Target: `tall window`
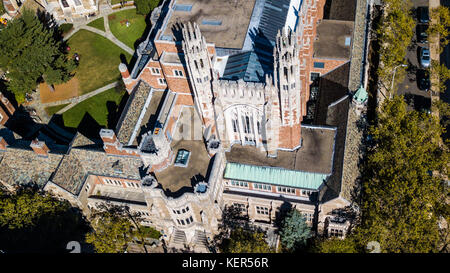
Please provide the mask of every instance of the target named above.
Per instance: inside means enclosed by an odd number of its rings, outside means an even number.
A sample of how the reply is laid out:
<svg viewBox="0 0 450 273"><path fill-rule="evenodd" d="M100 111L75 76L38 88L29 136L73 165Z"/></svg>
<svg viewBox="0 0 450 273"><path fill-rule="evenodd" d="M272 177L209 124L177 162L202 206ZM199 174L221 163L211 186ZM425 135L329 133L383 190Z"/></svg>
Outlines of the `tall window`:
<svg viewBox="0 0 450 273"><path fill-rule="evenodd" d="M237 120L233 119L232 122L233 130L234 132L238 132L238 125Z"/></svg>

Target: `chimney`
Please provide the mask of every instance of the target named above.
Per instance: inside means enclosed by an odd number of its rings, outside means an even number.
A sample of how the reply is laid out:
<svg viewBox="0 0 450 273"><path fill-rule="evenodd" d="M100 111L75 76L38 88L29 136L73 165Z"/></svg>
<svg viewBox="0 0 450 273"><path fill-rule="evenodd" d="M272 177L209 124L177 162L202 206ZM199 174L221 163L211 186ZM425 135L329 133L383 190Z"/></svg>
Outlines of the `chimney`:
<svg viewBox="0 0 450 273"><path fill-rule="evenodd" d="M9 113L9 115L13 115L15 111L15 109L14 107L6 97L1 93L0 94L0 100L3 105Z"/></svg>
<svg viewBox="0 0 450 273"><path fill-rule="evenodd" d="M0 150L6 150L6 149L8 145L4 138L2 137L0 137Z"/></svg>
<svg viewBox="0 0 450 273"><path fill-rule="evenodd" d="M126 89L129 95L131 93L131 89L129 88L132 81L129 71L126 64L122 63L120 63L119 66L119 70L121 74L123 81L126 87Z"/></svg>
<svg viewBox="0 0 450 273"><path fill-rule="evenodd" d="M102 140L105 144L116 144L116 142L118 142L117 138L113 130L109 129L101 129L100 132L100 136Z"/></svg>
<svg viewBox="0 0 450 273"><path fill-rule="evenodd" d="M46 142L40 141L39 141L36 139L31 142L30 146L34 151L37 154L41 156L48 156L48 153L49 149L45 143Z"/></svg>

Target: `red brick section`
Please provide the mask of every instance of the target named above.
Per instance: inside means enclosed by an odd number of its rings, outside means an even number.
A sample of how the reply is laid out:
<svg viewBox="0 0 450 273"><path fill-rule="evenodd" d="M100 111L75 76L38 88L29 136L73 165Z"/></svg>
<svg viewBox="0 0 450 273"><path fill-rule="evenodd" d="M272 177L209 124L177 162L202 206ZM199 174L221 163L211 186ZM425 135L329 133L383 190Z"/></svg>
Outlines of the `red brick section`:
<svg viewBox="0 0 450 273"><path fill-rule="evenodd" d="M279 139L280 143L279 144L279 148L292 149L296 147L300 144L301 130L301 124L297 124L293 126L281 126L280 128L279 135Z"/></svg>
<svg viewBox="0 0 450 273"><path fill-rule="evenodd" d="M139 157L138 151L137 149L125 148L120 147L120 144L115 134L113 134L112 137L101 136L102 140L104 144L104 149L106 153L111 154L129 156L135 156Z"/></svg>
<svg viewBox="0 0 450 273"><path fill-rule="evenodd" d="M316 31L317 21L318 20L323 18L323 10L326 0L319 0L317 3L316 8L312 8L308 9L307 14L307 20L313 20L312 27L307 27L304 29L304 33L303 37L299 37L301 44L309 38L309 45L304 45L299 54L301 66L304 58L306 62L304 68L303 66L300 72L300 79L302 84L301 89L302 90L301 97L301 116L305 116L307 108L306 104L309 99L310 93L309 84L310 86L310 73L312 70L313 63L312 56L314 51L313 46L314 39L316 35ZM303 22L299 22L300 24Z"/></svg>
<svg viewBox="0 0 450 273"><path fill-rule="evenodd" d="M45 143L46 142L40 141L39 141L36 139L31 142L30 146L34 151L37 154L43 156L47 156L48 154L49 149Z"/></svg>
<svg viewBox="0 0 450 273"><path fill-rule="evenodd" d="M0 150L6 150L8 145L4 138L2 137L0 137Z"/></svg>
<svg viewBox="0 0 450 273"><path fill-rule="evenodd" d="M322 75L323 75L333 70L349 61L350 60L341 60L325 59L313 58L313 62L323 62L324 64L324 68L316 68L312 67L310 72L314 72L319 73Z"/></svg>
<svg viewBox="0 0 450 273"><path fill-rule="evenodd" d="M13 115L15 111L15 109L14 107L6 97L5 98L1 92L0 94L0 100L2 105L6 110L7 111L8 111L10 115Z"/></svg>
<svg viewBox="0 0 450 273"><path fill-rule="evenodd" d="M1 106L0 107L0 125L4 125L8 120L9 119L9 115L5 112Z"/></svg>
<svg viewBox="0 0 450 273"><path fill-rule="evenodd" d="M154 43L159 57L160 56L161 56L163 52L181 53L182 51L182 49L181 44L177 45L176 46L175 42L161 41L155 41Z"/></svg>
<svg viewBox="0 0 450 273"><path fill-rule="evenodd" d="M95 178L95 182L93 183L98 184L109 185L103 180L105 179L109 179L119 181L121 182L121 186L124 188L125 188L129 187L124 183L127 182L139 184L141 182L137 180L132 180L119 178L115 177L101 176L96 176Z"/></svg>

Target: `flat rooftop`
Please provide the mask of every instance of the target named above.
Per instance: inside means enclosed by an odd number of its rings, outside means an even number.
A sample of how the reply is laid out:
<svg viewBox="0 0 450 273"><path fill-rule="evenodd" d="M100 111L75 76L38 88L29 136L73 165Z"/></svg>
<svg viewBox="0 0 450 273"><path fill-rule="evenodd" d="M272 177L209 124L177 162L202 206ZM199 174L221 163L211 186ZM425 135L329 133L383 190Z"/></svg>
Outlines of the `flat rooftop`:
<svg viewBox="0 0 450 273"><path fill-rule="evenodd" d="M196 177L202 177L207 179L207 172L211 159L207 151L201 135L196 136L194 132L194 126L201 124L197 114L193 107L184 107L180 116L181 121L178 122L173 134L173 139L174 139L170 145L174 154L171 164L167 168L160 172L156 172L155 176L159 183L165 191L170 191L171 193L175 193L179 191L189 191L193 192L193 187L196 183ZM187 167L175 166L173 163L180 149L184 149L190 152ZM202 128L196 128L197 130ZM190 134L185 133L190 132Z"/></svg>
<svg viewBox="0 0 450 273"><path fill-rule="evenodd" d="M316 173L330 174L332 170L333 155L336 129L302 127L302 137L303 141L302 145L299 149L292 151L278 151L277 158L273 158L267 157L265 152L261 152L256 146L244 146L236 144L232 146L231 151L226 153L227 162L246 164L251 165L273 167Z"/></svg>
<svg viewBox="0 0 450 273"><path fill-rule="evenodd" d="M349 59L350 57L351 47L353 38L353 34L354 22L350 21L332 20L323 20L317 27L317 35L318 39L314 43L314 53L313 57L317 58L332 59Z"/></svg>
<svg viewBox="0 0 450 273"><path fill-rule="evenodd" d="M167 39L163 37L171 36L174 41L173 28L177 22L184 23L189 21L197 23L207 42L214 43L216 47L242 49L254 7L255 0L177 0L171 15L160 39Z"/></svg>

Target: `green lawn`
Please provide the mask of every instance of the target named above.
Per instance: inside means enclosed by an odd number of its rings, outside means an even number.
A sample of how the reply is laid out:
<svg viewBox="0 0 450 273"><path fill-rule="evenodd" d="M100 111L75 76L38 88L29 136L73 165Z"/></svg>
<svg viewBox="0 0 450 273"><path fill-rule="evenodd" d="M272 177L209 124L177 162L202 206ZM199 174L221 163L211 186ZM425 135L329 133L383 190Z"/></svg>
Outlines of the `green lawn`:
<svg viewBox="0 0 450 273"><path fill-rule="evenodd" d="M110 29L114 36L122 42L134 50L134 44L136 40L140 38L144 33L146 27L145 16L137 14L135 9L128 9L130 10L125 10L114 13L108 16L109 24ZM130 23L128 27L126 25L126 19Z"/></svg>
<svg viewBox="0 0 450 273"><path fill-rule="evenodd" d="M108 115L109 110L107 106L109 101L109 103L115 103L116 109L126 91L119 92L114 88L108 90L90 98L81 102L75 106L63 113L64 124L66 127L77 128L86 113L87 113L101 126L107 127L108 123Z"/></svg>
<svg viewBox="0 0 450 273"><path fill-rule="evenodd" d="M69 104L61 104L63 105L59 105L47 107L44 109L49 116L51 116L68 105Z"/></svg>
<svg viewBox="0 0 450 273"><path fill-rule="evenodd" d="M87 25L98 29L102 31L105 31L104 22L104 18L102 17L99 18L93 21L88 24Z"/></svg>
<svg viewBox="0 0 450 273"><path fill-rule="evenodd" d="M80 62L75 71L75 75L79 82L79 87L82 94L88 93L118 80L120 73L117 66L121 63L120 56L123 53L128 61L131 59L131 55L126 52L107 39L99 35L86 30L80 30L70 38L68 42L71 48L70 55L78 53L80 57Z"/></svg>

